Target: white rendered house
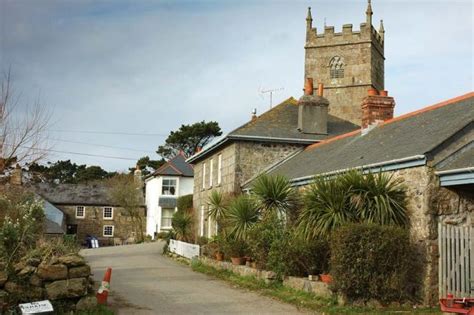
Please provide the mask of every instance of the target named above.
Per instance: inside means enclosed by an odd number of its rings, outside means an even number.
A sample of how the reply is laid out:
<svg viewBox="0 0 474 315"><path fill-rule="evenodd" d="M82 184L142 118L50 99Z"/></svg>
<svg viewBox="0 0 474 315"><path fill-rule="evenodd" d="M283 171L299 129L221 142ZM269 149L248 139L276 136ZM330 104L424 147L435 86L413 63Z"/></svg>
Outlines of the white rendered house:
<svg viewBox="0 0 474 315"><path fill-rule="evenodd" d="M145 180L145 189L147 213L146 233L154 238L156 233L166 231L171 229L172 217L177 208L177 201L178 197L193 193L193 177L194 175L193 168L190 164L186 163L185 158L182 154L178 155L163 165L152 174Z"/></svg>

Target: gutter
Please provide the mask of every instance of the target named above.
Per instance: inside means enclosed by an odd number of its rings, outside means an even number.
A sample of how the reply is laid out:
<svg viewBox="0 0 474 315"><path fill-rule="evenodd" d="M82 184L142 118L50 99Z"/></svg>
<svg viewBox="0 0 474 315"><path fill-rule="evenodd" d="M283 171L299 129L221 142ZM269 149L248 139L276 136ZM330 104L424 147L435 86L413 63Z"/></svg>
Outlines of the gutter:
<svg viewBox="0 0 474 315"><path fill-rule="evenodd" d="M347 168L328 172L324 173L301 177L290 180L291 183L295 186L301 186L310 183L314 177L327 176L331 176L346 172L350 170L357 169L363 170L364 172L368 172L375 169L379 169L379 171L397 170L400 169L417 166L421 166L426 164L426 159L425 155L416 155L414 156L408 157L381 162L374 163L351 168Z"/></svg>
<svg viewBox="0 0 474 315"><path fill-rule="evenodd" d="M474 172L474 167L465 167L467 168L451 169L453 170L437 171L434 173L437 175L447 175L461 173L469 173Z"/></svg>

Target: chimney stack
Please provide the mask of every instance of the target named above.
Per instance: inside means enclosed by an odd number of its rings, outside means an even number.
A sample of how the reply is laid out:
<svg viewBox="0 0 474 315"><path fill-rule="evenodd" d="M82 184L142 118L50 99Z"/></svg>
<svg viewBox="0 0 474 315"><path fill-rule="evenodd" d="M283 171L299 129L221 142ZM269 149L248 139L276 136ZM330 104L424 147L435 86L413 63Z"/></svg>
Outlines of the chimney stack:
<svg viewBox="0 0 474 315"><path fill-rule="evenodd" d="M362 104L362 129L366 129L370 126L393 118L395 103L394 98L389 96L387 91L378 91L374 88L368 89L368 95L363 99Z"/></svg>
<svg viewBox="0 0 474 315"><path fill-rule="evenodd" d="M255 107L252 111L251 121L253 121L257 119L257 110Z"/></svg>
<svg viewBox="0 0 474 315"><path fill-rule="evenodd" d="M298 130L303 133L312 134L327 134L327 125L329 101L323 97L323 84L319 82L318 89L318 96L314 95L313 78L306 78L304 95L299 99L298 106Z"/></svg>
<svg viewBox="0 0 474 315"><path fill-rule="evenodd" d="M142 172L138 165L136 165L136 168L134 172L134 181L139 184L141 185L142 183Z"/></svg>

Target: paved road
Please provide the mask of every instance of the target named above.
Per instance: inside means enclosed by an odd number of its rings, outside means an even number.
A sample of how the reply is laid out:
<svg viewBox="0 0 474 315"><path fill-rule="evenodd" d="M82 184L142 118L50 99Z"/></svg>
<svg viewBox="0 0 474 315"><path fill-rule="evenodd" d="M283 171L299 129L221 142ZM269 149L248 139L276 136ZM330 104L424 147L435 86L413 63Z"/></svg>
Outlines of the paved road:
<svg viewBox="0 0 474 315"><path fill-rule="evenodd" d="M182 265L166 257L161 255L162 243L149 243L145 244L131 245L82 250L81 254L85 256L91 265L96 280L100 282L107 266L113 267L111 283L111 305L118 310L118 314L246 314L303 314L293 306L247 291L233 287L227 283L193 271L187 266Z"/></svg>

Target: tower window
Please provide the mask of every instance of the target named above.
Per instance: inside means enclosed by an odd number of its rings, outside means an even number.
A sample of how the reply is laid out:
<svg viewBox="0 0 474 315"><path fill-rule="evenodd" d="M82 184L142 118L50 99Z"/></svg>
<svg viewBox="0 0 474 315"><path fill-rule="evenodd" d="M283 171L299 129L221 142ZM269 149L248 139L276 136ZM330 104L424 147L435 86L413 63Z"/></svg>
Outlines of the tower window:
<svg viewBox="0 0 474 315"><path fill-rule="evenodd" d="M330 77L331 79L335 79L344 78L344 61L342 57L338 56L334 56L330 61L329 65L330 71Z"/></svg>

